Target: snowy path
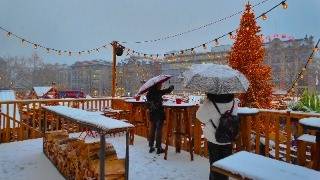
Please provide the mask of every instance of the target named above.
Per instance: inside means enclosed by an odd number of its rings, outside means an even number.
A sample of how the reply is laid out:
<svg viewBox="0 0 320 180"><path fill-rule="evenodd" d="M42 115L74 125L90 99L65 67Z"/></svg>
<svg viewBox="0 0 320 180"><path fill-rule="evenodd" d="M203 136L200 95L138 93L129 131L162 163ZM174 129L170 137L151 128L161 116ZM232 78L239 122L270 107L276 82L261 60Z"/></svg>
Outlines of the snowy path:
<svg viewBox="0 0 320 180"><path fill-rule="evenodd" d="M154 153L148 153L148 148L146 139L138 136L135 137L135 146L130 146L130 179L135 180L148 180L152 179L159 180L163 179L182 180L196 179L201 180L208 179L208 159L195 155L194 162L190 161L189 153L183 151L179 154L176 154L173 148L169 148L168 160L164 160L162 155L157 155ZM62 180L63 178L42 152L42 139L38 139L34 140L29 140L18 142L4 144L0 144L0 179L15 180L39 180L43 179L50 180ZM114 138L108 138L106 141L112 143L115 147L119 157L124 157L125 143L124 137L116 137Z"/></svg>

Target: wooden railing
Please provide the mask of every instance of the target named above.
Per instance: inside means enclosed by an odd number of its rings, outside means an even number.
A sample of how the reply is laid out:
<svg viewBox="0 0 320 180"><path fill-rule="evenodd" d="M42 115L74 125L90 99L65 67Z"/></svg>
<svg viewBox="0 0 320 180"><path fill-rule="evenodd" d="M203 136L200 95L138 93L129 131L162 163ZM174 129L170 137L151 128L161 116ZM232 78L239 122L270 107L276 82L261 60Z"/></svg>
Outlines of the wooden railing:
<svg viewBox="0 0 320 180"><path fill-rule="evenodd" d="M235 142L235 150L245 150L280 160L295 164L297 163L297 157L299 153L297 149L297 137L304 133L303 128L298 124L299 119L307 117L320 117L319 113L307 113L279 110L269 110L261 109L257 115L250 117L243 117L240 122L248 122L245 126L241 126L240 133L249 135L247 140ZM58 104L82 109L103 111L104 107L111 107L114 109L131 110L130 104L125 103L122 99L102 98L95 98L91 99L64 99L42 100L28 100L6 101L0 101L0 105L6 112L0 112L0 143L41 137L43 125L41 121L42 117L41 108L36 108L45 105L53 105ZM194 129L194 153L204 156L208 156L207 149L207 142L202 131L202 124L194 117L193 125ZM139 127L135 130L136 134L144 137L148 136L146 127ZM60 128L59 122L53 121L47 126L53 130L56 130ZM188 139L182 139L181 148L188 151L189 148L187 143ZM309 150L308 150L306 158L307 163L311 161ZM163 130L166 135L166 121ZM174 145L174 139L168 144ZM20 115L20 119L18 119L18 112ZM146 113L141 116L147 116ZM163 142L165 142L164 135ZM315 132L309 132L312 134Z"/></svg>
<svg viewBox="0 0 320 180"><path fill-rule="evenodd" d="M42 136L42 132L43 124L41 123L42 115L41 110L41 106L48 105L61 105L93 111L103 111L107 107L111 107L113 98L94 98L90 99L56 99L26 100L4 101L0 101L0 105L2 113L0 109L0 143L21 140L37 138ZM48 124L53 128L58 129L55 125L56 123L52 122L52 124Z"/></svg>
<svg viewBox="0 0 320 180"><path fill-rule="evenodd" d="M290 111L280 110L274 110L260 109L260 112L256 115L241 118L241 122L248 122L245 127L241 125L240 136L247 133L249 138L244 142L240 140L234 144L235 151L245 150L290 163L297 164L298 149L297 148L297 138L304 133L303 128L299 125L298 121L303 118L308 117L320 117L320 113L307 113ZM194 128L194 153L203 156L208 156L207 147L207 142L202 131L203 125L196 118L194 113L194 120L193 124ZM130 106L124 102L118 100L116 108L130 110ZM187 151L189 150L187 139L182 139L181 148ZM144 129L140 131L136 131L138 135L147 137L146 130ZM306 161L311 161L310 150L307 151ZM163 134L166 134L166 122L164 122ZM168 142L170 145L174 145L174 139ZM163 144L165 141L164 136L163 138ZM313 134L316 132L308 132ZM311 166L306 164L309 168Z"/></svg>
<svg viewBox="0 0 320 180"><path fill-rule="evenodd" d="M248 151L263 155L290 163L297 164L298 153L305 153L307 152L298 152L298 142L297 138L304 133L305 133L302 127L298 122L300 119L308 117L320 117L320 114L316 113L306 113L290 111L278 110L269 110L261 109L259 113L252 117L246 117L240 121L244 122L247 121L250 123L246 123L246 127L241 127L241 133L245 133L250 134L250 138L248 138L248 142L243 142L237 146L240 146L240 149L244 149ZM308 150L307 155L307 161L311 161L310 152ZM308 132L315 135L315 131Z"/></svg>

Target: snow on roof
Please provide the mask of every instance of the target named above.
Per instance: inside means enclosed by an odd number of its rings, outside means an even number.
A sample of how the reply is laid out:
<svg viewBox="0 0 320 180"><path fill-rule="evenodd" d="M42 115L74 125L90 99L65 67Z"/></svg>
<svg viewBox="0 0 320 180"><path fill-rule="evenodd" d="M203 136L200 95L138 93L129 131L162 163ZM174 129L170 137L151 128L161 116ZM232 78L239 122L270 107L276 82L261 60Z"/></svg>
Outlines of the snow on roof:
<svg viewBox="0 0 320 180"><path fill-rule="evenodd" d="M16 100L15 92L12 90L0 90L0 101L7 101ZM14 112L14 104L9 104L9 116L13 118ZM6 114L7 112L7 105L5 104L1 104L0 111L2 113ZM16 117L15 117L17 121L20 121L20 116L18 107L16 105ZM13 123L11 121L10 127L13 127Z"/></svg>
<svg viewBox="0 0 320 180"><path fill-rule="evenodd" d="M96 113L83 110L64 106L44 106L43 108L61 115L68 117L76 121L77 122L94 126L106 131L114 129L129 128L134 127L133 125L128 123L113 119Z"/></svg>
<svg viewBox="0 0 320 180"><path fill-rule="evenodd" d="M242 151L228 157L215 162L213 166L229 171L234 174L237 174L243 177L250 179L282 179L299 180L303 179L308 180L315 179L319 179L320 175L320 172L300 166L291 164L273 159L244 151Z"/></svg>
<svg viewBox="0 0 320 180"><path fill-rule="evenodd" d="M33 87L33 88L35 92L38 97L42 97L43 96L51 90L53 88L50 86L45 86L41 87Z"/></svg>
<svg viewBox="0 0 320 180"><path fill-rule="evenodd" d="M312 117L307 117L309 118L304 118L300 120L299 119L299 123L304 125L313 127L320 128L320 118Z"/></svg>

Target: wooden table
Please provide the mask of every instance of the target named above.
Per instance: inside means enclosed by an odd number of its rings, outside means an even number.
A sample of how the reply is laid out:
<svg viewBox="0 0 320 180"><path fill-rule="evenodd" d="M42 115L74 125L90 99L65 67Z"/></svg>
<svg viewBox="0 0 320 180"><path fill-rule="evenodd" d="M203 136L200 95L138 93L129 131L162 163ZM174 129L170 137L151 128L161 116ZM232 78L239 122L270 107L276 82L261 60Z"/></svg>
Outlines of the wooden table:
<svg viewBox="0 0 320 180"><path fill-rule="evenodd" d="M241 150L245 150L250 151L250 147L251 131L251 123L252 117L259 113L259 110L255 108L240 107L239 109L238 107L237 113L239 117L240 121L240 138L238 139L237 146L237 151ZM259 138L258 140L260 141Z"/></svg>
<svg viewBox="0 0 320 180"><path fill-rule="evenodd" d="M173 133L173 129L175 129L175 140L176 152L180 154L181 148L181 136L185 136L187 138L186 141L188 142L191 161L193 160L194 140L194 132L193 127L194 129L195 112L197 108L197 105L190 103L183 103L179 104L169 103L164 103L163 105L165 108L165 118L166 116L167 129L165 143L166 144L165 148L165 152L164 159L167 160L168 149L170 137L171 137ZM182 130L186 130L183 133Z"/></svg>
<svg viewBox="0 0 320 180"><path fill-rule="evenodd" d="M126 180L128 179L129 167L129 130L134 127L133 125L106 117L95 112L89 112L84 110L63 106L45 106L41 108L43 108L44 116L44 122L43 135L46 132L47 124L46 114L50 113L69 121L76 123L81 126L87 128L94 130L99 133L100 137L100 153L99 157L100 161L100 180L105 179L105 150L106 152L105 146L106 142L105 141L105 135L112 133L117 133L126 132L126 146L125 167L126 171L125 174Z"/></svg>
<svg viewBox="0 0 320 180"><path fill-rule="evenodd" d="M140 127L145 128L146 131L141 135L147 137L148 137L148 116L146 104L146 101L142 100L137 101L134 99L126 99L125 102L130 104L131 106L131 110L129 118L129 123L133 124L135 127L130 133L130 144L133 144L134 142L134 134L136 133L135 131Z"/></svg>
<svg viewBox="0 0 320 180"><path fill-rule="evenodd" d="M237 179L259 179L274 180L278 179L280 180L284 179L293 180L312 180L319 179L320 175L320 172L300 166L291 164L255 154L244 151L241 151L230 156L215 162L212 165L211 170Z"/></svg>
<svg viewBox="0 0 320 180"><path fill-rule="evenodd" d="M314 161L315 161L312 168L318 170L320 170L320 118L310 117L308 118L304 118L300 120L299 119L299 124L301 124L302 125L304 129L313 130L317 131L316 132L316 148L314 156Z"/></svg>

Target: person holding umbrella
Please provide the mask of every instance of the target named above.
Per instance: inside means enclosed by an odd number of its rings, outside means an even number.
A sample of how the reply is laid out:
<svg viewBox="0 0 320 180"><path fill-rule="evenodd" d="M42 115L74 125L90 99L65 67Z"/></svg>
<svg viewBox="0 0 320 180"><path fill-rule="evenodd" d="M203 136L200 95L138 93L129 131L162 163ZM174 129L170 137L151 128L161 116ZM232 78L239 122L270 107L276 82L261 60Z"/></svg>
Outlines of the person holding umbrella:
<svg viewBox="0 0 320 180"><path fill-rule="evenodd" d="M162 134L162 130L163 124L165 117L164 108L162 104L163 100L162 96L166 94L168 94L172 92L174 88L173 84L169 88L161 90L162 86L162 83L168 80L173 76L169 75L160 75L150 79L141 86L136 96L138 96L146 92L147 92L146 99L147 97L147 103L149 110L150 122L151 126L150 128L148 142L149 140L149 153L151 153L155 151L155 147L157 148L157 152L155 153L160 154L164 152L164 150L161 146ZM156 139L156 145L154 148L154 142Z"/></svg>
<svg viewBox="0 0 320 180"><path fill-rule="evenodd" d="M198 65L193 65L190 69L184 73L185 81L185 87L186 87L195 91L201 91L206 93L206 97L204 101L200 106L196 114L196 116L204 125L203 133L208 142L208 148L210 168L213 163L232 154L232 142L236 137L239 128L238 127L239 123L237 115L237 109L239 101L236 101L235 94L239 93L246 92L249 86L249 82L243 74L238 71L233 69L230 67L225 65L209 64L202 64ZM219 173L210 171L209 180L227 180L228 177Z"/></svg>
<svg viewBox="0 0 320 180"><path fill-rule="evenodd" d="M162 83L158 83L150 88L146 96L147 100L147 103L149 107L151 126L149 134L149 144L150 150L149 148L149 153L151 153L155 150L154 146L154 142L156 139L156 144L157 152L155 153L159 154L164 152L164 150L161 146L162 134L162 130L163 124L165 117L164 108L162 104L163 99L162 96L166 94L168 94L172 92L174 88L172 84L169 88L161 90L162 86Z"/></svg>
<svg viewBox="0 0 320 180"><path fill-rule="evenodd" d="M211 164L232 154L232 142L219 143L216 138L217 128L220 122L219 122L221 115L227 113L225 112L230 111L232 115L236 115L237 108L236 101L233 94L215 94L207 93L205 99L203 103L199 108L196 114L197 119L198 119L205 125L203 131L204 135L208 142L209 163ZM227 180L228 177L219 173L214 172L210 171L209 180Z"/></svg>

